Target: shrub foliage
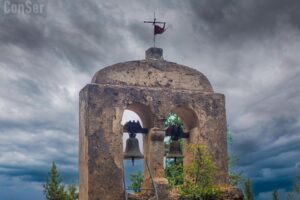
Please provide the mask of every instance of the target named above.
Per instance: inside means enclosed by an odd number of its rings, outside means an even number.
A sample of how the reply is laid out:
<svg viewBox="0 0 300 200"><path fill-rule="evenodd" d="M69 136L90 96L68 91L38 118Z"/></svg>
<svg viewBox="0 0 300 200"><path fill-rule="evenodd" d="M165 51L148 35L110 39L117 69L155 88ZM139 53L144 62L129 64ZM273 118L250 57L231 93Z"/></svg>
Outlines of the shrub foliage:
<svg viewBox="0 0 300 200"><path fill-rule="evenodd" d="M141 192L141 188L143 180L143 176L141 172L137 172L139 173L134 173L130 174L131 185L128 187L131 189L136 193L140 193Z"/></svg>
<svg viewBox="0 0 300 200"><path fill-rule="evenodd" d="M188 200L207 200L214 199L218 197L220 193L220 189L216 186L214 186L214 180L216 171L216 167L206 147L202 145L188 145L187 149L193 156L193 160L187 168L183 172L182 162L174 162L174 161L167 163L165 174L171 185L176 187L180 195L181 199ZM185 174L185 180L184 178L183 174Z"/></svg>

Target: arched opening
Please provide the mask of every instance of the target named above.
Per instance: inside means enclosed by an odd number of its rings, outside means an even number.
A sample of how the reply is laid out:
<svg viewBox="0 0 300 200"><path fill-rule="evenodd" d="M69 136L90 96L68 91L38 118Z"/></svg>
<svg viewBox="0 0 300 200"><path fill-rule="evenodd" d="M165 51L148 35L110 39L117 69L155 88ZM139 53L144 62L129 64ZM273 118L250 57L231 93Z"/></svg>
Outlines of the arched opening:
<svg viewBox="0 0 300 200"><path fill-rule="evenodd" d="M166 118L164 125L166 133L166 136L164 140L164 149L165 153L164 162L165 176L168 180L169 184L173 186L179 185L183 183L183 166L182 139L186 137L187 137L183 131L185 129L183 123L181 119L177 114L173 113L169 113Z"/></svg>
<svg viewBox="0 0 300 200"><path fill-rule="evenodd" d="M123 162L124 169L125 185L127 192L132 193L133 193L138 189L130 189L136 181L135 179L137 179L144 174L144 163L143 159L135 159L134 161L134 165L132 164L132 160L128 159L124 159ZM130 110L124 110L124 112L122 118L122 123L121 121L122 126L131 121L132 122L140 122L140 123L143 128L143 124L138 114ZM141 134L136 134L136 138L138 141L138 147L142 155L144 153L143 150L143 135ZM123 152L127 151L126 150L126 143L129 138L129 133L125 132L123 132Z"/></svg>
<svg viewBox="0 0 300 200"><path fill-rule="evenodd" d="M198 118L195 112L191 109L187 107L183 106L175 106L171 111L166 118L164 125L166 131L165 146L165 176L168 180L170 184L174 186L179 185L183 183L184 176L183 174L184 168L186 161L185 155L186 149L187 140L194 131L197 131L195 127L198 127Z"/></svg>
<svg viewBox="0 0 300 200"><path fill-rule="evenodd" d="M148 149L144 147L145 138L145 134L147 134L148 130L152 125L152 118L151 113L149 108L142 104L134 103L127 106L123 113L122 119L121 123L123 127L123 145L124 159L123 161L126 192L133 193L140 192L141 185L144 179L145 167L144 169L145 152ZM135 157L138 153L137 159L128 159L128 157ZM133 131L135 133L132 135Z"/></svg>
<svg viewBox="0 0 300 200"><path fill-rule="evenodd" d="M186 106L176 106L170 111L173 113L174 113L179 116L182 121L184 125L185 131L189 131L198 126L199 122L198 118L195 112L190 108Z"/></svg>

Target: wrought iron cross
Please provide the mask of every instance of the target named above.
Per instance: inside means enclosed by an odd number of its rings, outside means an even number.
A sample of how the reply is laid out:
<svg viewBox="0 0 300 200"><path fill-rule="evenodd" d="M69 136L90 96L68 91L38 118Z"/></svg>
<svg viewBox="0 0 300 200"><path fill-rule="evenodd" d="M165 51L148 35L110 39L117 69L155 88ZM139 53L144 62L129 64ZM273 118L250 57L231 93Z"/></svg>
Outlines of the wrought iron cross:
<svg viewBox="0 0 300 200"><path fill-rule="evenodd" d="M154 20L152 21L144 21L144 23L150 23L152 24L154 29L153 34L153 45L155 48L155 38L156 34L161 34L166 30L165 28L166 22L164 22L156 21L155 12L154 13ZM158 26L157 24L163 24L163 27Z"/></svg>

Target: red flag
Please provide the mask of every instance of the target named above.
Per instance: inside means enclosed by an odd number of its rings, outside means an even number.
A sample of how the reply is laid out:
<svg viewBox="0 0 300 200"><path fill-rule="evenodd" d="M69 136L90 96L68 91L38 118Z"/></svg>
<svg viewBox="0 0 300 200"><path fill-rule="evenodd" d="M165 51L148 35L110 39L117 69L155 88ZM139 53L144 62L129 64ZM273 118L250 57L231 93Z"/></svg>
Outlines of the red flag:
<svg viewBox="0 0 300 200"><path fill-rule="evenodd" d="M161 27L157 25L154 25L154 35L159 34L161 34L165 31L164 27Z"/></svg>

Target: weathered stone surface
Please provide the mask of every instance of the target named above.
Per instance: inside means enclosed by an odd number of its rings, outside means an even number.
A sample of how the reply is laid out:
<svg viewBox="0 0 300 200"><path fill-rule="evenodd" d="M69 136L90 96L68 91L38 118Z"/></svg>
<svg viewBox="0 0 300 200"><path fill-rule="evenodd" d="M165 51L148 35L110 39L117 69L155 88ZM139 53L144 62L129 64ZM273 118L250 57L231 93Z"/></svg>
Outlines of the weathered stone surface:
<svg viewBox="0 0 300 200"><path fill-rule="evenodd" d="M94 76L91 83L102 84L107 84L125 86L130 85L128 86L150 87L161 88L176 89L195 90L200 91L204 93L212 93L213 91L212 87L207 78L200 72L194 69L181 65L171 62L166 61L161 59L160 60L146 59L147 60L142 60L125 62L116 64L105 68L98 71Z"/></svg>
<svg viewBox="0 0 300 200"><path fill-rule="evenodd" d="M220 184L227 183L228 178L227 169L226 119L224 95L215 93L206 77L201 73L188 67L165 61L161 59L148 59L144 60L121 63L105 68L96 73L91 83L82 89L80 93L80 150L79 154L80 180L80 200L119 200L124 199L123 171L123 148L121 119L125 108L137 113L141 119L143 126L151 131L144 138L144 160L148 162L156 180L164 179L163 164L163 146L160 135L164 128L164 120L168 113L173 112L179 115L183 122L186 130L190 132L190 138L186 140L185 144L205 144L211 153L218 168L218 175L215 180ZM190 162L192 156L183 149L184 155L184 167ZM149 174L145 168L144 173L146 182L149 181ZM161 184L161 188L166 186Z"/></svg>
<svg viewBox="0 0 300 200"><path fill-rule="evenodd" d="M150 49L146 50L145 55L146 59L157 59L155 60L159 59L163 59L163 49L159 48L148 48Z"/></svg>

